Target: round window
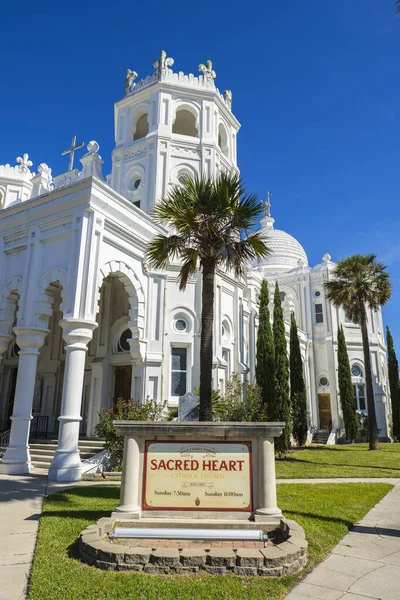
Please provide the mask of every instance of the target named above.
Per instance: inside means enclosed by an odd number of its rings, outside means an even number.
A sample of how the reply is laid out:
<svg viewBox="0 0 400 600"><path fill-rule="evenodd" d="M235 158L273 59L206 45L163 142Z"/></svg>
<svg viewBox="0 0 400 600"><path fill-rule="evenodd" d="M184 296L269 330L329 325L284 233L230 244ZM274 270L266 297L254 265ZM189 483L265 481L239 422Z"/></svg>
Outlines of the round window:
<svg viewBox="0 0 400 600"><path fill-rule="evenodd" d="M187 177L185 174L181 174L178 178L178 182L182 185L186 183L185 182Z"/></svg>
<svg viewBox="0 0 400 600"><path fill-rule="evenodd" d="M282 291L281 293L280 291L280 297L282 303L284 301L286 297L286 293Z"/></svg>
<svg viewBox="0 0 400 600"><path fill-rule="evenodd" d="M178 318L175 322L175 329L179 332L185 332L187 329L187 323L184 319L180 318Z"/></svg>
<svg viewBox="0 0 400 600"><path fill-rule="evenodd" d="M141 183L141 178L137 178L134 182L133 186L136 191L139 187Z"/></svg>
<svg viewBox="0 0 400 600"><path fill-rule="evenodd" d="M361 367L358 365L356 364L351 367L351 372L354 377L362 377L363 373Z"/></svg>
<svg viewBox="0 0 400 600"><path fill-rule="evenodd" d="M129 342L128 340L132 338L132 332L130 329L126 329L121 335L118 344L118 352L128 352L130 351L130 347Z"/></svg>
<svg viewBox="0 0 400 600"><path fill-rule="evenodd" d="M329 384L329 382L327 378L323 376L319 380L319 385L322 387L328 386Z"/></svg>
<svg viewBox="0 0 400 600"><path fill-rule="evenodd" d="M316 290L314 295L316 296L314 297L320 297L321 293L319 290Z"/></svg>

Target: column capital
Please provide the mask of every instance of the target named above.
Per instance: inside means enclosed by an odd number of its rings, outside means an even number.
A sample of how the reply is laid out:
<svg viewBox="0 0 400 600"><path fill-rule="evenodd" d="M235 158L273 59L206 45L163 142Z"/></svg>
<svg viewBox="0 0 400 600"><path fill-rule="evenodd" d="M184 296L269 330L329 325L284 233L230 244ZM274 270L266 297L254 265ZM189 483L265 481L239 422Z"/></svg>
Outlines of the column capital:
<svg viewBox="0 0 400 600"><path fill-rule="evenodd" d="M31 350L38 351L42 346L46 337L49 333L49 329L40 328L36 327L17 327L12 328L16 336L16 342L20 349L20 354L25 352L25 351L29 353Z"/></svg>
<svg viewBox="0 0 400 600"><path fill-rule="evenodd" d="M72 348L76 348L87 349L87 345L91 340L93 336L93 332L98 326L97 322L77 319L62 319L59 323L63 330L63 338L67 344L67 347Z"/></svg>

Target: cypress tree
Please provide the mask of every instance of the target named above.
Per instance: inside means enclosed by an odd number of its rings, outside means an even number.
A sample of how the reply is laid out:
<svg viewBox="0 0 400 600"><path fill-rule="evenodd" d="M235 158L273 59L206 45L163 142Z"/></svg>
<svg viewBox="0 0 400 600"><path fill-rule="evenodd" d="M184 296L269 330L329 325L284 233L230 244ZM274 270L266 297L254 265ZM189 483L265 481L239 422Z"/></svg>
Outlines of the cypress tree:
<svg viewBox="0 0 400 600"><path fill-rule="evenodd" d="M392 433L394 438L398 441L400 441L400 398L399 375L399 366L396 355L392 336L388 327L387 328L388 369L392 411Z"/></svg>
<svg viewBox="0 0 400 600"><path fill-rule="evenodd" d="M260 292L259 315L259 325L257 338L256 359L256 380L261 389L263 405L268 407L275 405L275 387L274 374L275 370L274 363L274 346L271 323L270 321L269 300L268 284L266 280L262 280Z"/></svg>
<svg viewBox="0 0 400 600"><path fill-rule="evenodd" d="M274 410L270 410L270 417L271 421L285 421L285 427L280 437L277 441L277 449L282 452L286 452L290 445L291 421L289 387L289 365L283 311L278 283L276 282L274 298L274 309L273 332L275 356L275 403Z"/></svg>
<svg viewBox="0 0 400 600"><path fill-rule="evenodd" d="M291 315L290 342L290 400L292 412L293 424L293 436L296 440L299 446L303 446L307 438L307 405L306 388L304 380L302 363L298 333L294 312Z"/></svg>
<svg viewBox="0 0 400 600"><path fill-rule="evenodd" d="M343 415L346 439L350 442L354 440L357 436L358 428L355 404L354 401L354 392L351 377L351 372L344 331L341 324L338 330L338 380L341 406Z"/></svg>

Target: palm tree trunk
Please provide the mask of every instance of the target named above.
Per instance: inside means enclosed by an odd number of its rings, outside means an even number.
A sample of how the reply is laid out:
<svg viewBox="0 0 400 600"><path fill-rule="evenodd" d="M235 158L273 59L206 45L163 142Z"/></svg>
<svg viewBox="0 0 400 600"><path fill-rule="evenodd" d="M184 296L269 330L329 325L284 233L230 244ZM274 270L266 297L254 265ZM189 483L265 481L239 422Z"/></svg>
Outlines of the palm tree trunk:
<svg viewBox="0 0 400 600"><path fill-rule="evenodd" d="M213 332L214 310L214 291L215 265L213 261L202 261L202 306L201 329L200 356L200 388L199 421L213 421L211 396L212 388L212 371L213 349Z"/></svg>
<svg viewBox="0 0 400 600"><path fill-rule="evenodd" d="M361 320L361 328L363 348L365 371L366 392L367 398L368 419L369 441L369 450L379 450L378 434L374 399L372 377L370 352L367 327L367 320L365 310Z"/></svg>

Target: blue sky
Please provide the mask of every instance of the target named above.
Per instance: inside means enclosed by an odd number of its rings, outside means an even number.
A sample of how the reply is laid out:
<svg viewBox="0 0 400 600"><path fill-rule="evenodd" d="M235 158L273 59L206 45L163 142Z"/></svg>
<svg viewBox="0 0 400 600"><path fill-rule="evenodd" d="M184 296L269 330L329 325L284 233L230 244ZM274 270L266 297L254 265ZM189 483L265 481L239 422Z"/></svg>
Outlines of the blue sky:
<svg viewBox="0 0 400 600"><path fill-rule="evenodd" d="M400 316L397 308L400 298L400 231L399 200L400 115L399 102L400 18L395 16L393 0L302 0L239 0L206 0L200 3L179 1L142 3L117 0L58 3L46 0L37 3L24 1L2 3L0 27L0 163L15 163L15 157L27 151L35 166L46 161L55 175L68 169L68 158L59 155L69 144L73 134L86 143L95 138L99 143L106 173L110 172L110 154L113 147L113 103L123 95L125 69L132 68L142 77L153 72L152 63L162 48L175 59L175 69L196 74L198 64L210 58L217 73L216 83L221 91L229 87L233 93L233 110L242 125L238 140L238 161L248 188L262 196L270 189L276 226L294 235L305 247L311 266L321 261L322 254L329 252L335 260L352 253L374 252L388 265L393 283L393 298L383 314L391 329L400 355Z"/></svg>

